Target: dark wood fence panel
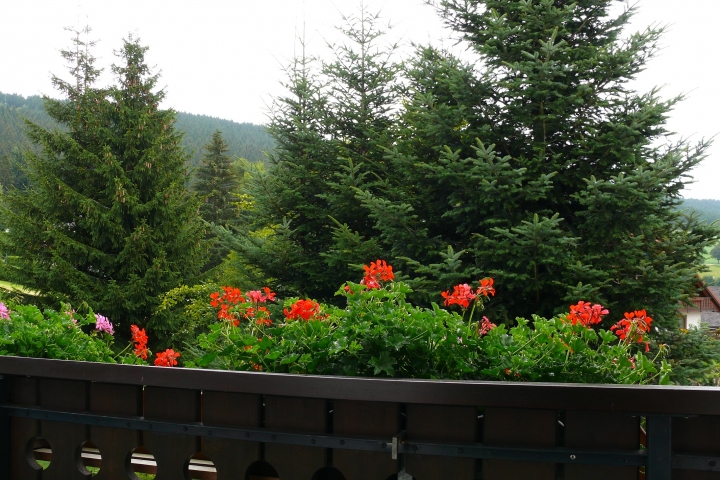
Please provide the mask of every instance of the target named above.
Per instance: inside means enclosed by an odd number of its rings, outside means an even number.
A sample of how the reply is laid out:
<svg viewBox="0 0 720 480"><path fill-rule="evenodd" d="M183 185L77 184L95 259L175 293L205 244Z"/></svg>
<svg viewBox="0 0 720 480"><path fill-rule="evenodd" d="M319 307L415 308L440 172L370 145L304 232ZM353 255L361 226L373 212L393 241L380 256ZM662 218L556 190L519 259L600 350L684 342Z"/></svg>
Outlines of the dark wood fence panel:
<svg viewBox="0 0 720 480"><path fill-rule="evenodd" d="M65 480L90 478L90 473L80 466L80 456L82 444L89 439L89 428L85 425L67 423L45 420L41 420L41 435L48 441L52 449L52 460L49 466L42 474L42 480ZM88 383L80 381L47 379L40 379L38 387L40 407L71 412L82 412L87 410L88 391L87 391Z"/></svg>
<svg viewBox="0 0 720 480"><path fill-rule="evenodd" d="M10 442L12 453L10 460L10 473L12 479L23 480L39 480L42 468L34 462L31 441L40 434L40 428L39 421L25 418L13 417L10 421ZM12 404L27 406L36 406L38 402L38 379L34 378L14 376L10 378L10 392L9 399Z"/></svg>
<svg viewBox="0 0 720 480"><path fill-rule="evenodd" d="M408 441L419 441L460 444L465 443L475 443L477 435L477 429L478 407L451 407L445 406L408 404L406 411L407 418L406 428ZM406 472L418 480L473 480L475 476L475 468L476 460L468 458L451 458L417 454L406 456Z"/></svg>
<svg viewBox="0 0 720 480"><path fill-rule="evenodd" d="M326 400L294 397L272 396L265 396L265 427L270 430L316 434L327 433L328 408ZM314 473L327 465L327 449L320 448L268 443L265 446L265 460L276 469L281 480L311 480Z"/></svg>
<svg viewBox="0 0 720 480"><path fill-rule="evenodd" d="M368 379L280 375L251 372L222 372L0 357L5 420L0 418L5 443L10 445L10 463L0 460L0 480L35 480L88 478L82 463L101 467L97 479L128 478L129 455L133 449L154 455L158 470L146 455L142 471L157 473L157 480L184 479L189 475L204 480L244 479L249 473L251 480L385 480L394 476L402 466L416 480L596 479L641 480L642 465L648 465L648 480L720 480L720 388L605 385L517 384L506 383ZM399 460L392 460L390 445L394 437L402 438L405 433ZM47 439L49 448L36 450L37 458L51 461L44 472L33 459L33 448L40 446ZM642 433L639 414L647 419L647 451L639 450ZM100 450L81 453L84 442L90 441Z"/></svg>
<svg viewBox="0 0 720 480"><path fill-rule="evenodd" d="M716 457L720 455L720 416L699 416L687 418L674 418L672 424L673 453L680 453L696 455L706 455ZM720 465L716 464L712 467L714 471L673 470L673 480L720 480Z"/></svg>
<svg viewBox="0 0 720 480"><path fill-rule="evenodd" d="M262 397L257 395L204 391L202 395L202 420L205 425L244 428L260 428L262 424L261 412L262 408ZM244 480L247 469L254 462L260 459L261 451L261 444L256 442L205 437L202 440L202 450L213 462L217 470L217 480Z"/></svg>
<svg viewBox="0 0 720 480"><path fill-rule="evenodd" d="M514 409L491 407L484 409L483 426L483 443L492 446L519 447L555 447L557 442L558 420L556 410ZM555 480L556 464L547 463L495 460L483 460L483 471L485 480Z"/></svg>
<svg viewBox="0 0 720 480"><path fill-rule="evenodd" d="M356 437L381 438L390 439L400 431L400 405L395 403L373 402L361 402L340 400L333 403L333 433L337 435L346 435ZM343 473L345 480L383 480L399 471L398 461L392 459L391 453L382 453L348 450L333 450L333 466Z"/></svg>
<svg viewBox="0 0 720 480"><path fill-rule="evenodd" d="M92 480L111 480L128 478L128 469L130 453L142 444L142 437L139 431L91 425L90 430L90 440L98 449L101 456L100 471L94 476ZM142 387L130 385L122 385L102 383L90 383L90 412L116 416L118 415L134 417L142 416Z"/></svg>
<svg viewBox="0 0 720 480"><path fill-rule="evenodd" d="M577 411L573 410L565 412L564 421L565 446L591 450L624 450L637 451L640 447L640 418L621 413ZM565 480L638 480L638 467L629 467L565 464Z"/></svg>
<svg viewBox="0 0 720 480"><path fill-rule="evenodd" d="M173 480L184 479L186 466L190 457L200 451L200 443L199 438L188 435L177 435L145 431L143 434L144 446L155 458L157 465L156 480ZM149 386L144 388L144 413L145 419L150 420L184 422L197 422L200 418L200 391L176 388L153 387Z"/></svg>

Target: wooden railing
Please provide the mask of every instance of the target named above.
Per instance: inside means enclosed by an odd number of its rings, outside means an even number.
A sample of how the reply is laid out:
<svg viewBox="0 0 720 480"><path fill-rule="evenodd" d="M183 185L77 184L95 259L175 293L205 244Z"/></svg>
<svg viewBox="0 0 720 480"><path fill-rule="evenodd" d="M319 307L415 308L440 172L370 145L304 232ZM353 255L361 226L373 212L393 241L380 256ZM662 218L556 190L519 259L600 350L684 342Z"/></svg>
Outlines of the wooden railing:
<svg viewBox="0 0 720 480"><path fill-rule="evenodd" d="M0 357L2 405L0 420L0 478L18 480L90 478L100 479L128 479L144 473L155 474L155 480L201 479L300 480L434 480L579 479L648 480L720 478L720 390L715 388L373 379L232 372L103 364L8 357ZM645 426L648 440L640 437Z"/></svg>

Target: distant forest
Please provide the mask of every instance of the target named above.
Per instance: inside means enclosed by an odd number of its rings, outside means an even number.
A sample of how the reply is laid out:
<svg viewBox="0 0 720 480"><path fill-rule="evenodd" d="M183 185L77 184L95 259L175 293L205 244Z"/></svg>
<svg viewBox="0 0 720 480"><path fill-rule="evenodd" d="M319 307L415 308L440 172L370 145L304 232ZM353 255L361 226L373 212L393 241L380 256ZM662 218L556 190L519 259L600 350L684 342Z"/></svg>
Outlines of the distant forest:
<svg viewBox="0 0 720 480"><path fill-rule="evenodd" d="M711 223L712 222L720 219L720 200L704 199L684 199L681 208L693 210L703 219Z"/></svg>
<svg viewBox="0 0 720 480"><path fill-rule="evenodd" d="M188 167L197 167L204 152L203 146L207 144L216 130L220 130L229 148L228 155L247 159L252 162L264 162L266 158L264 152L274 149L274 141L263 126L249 123L240 123L208 116L177 112L177 129L184 132L183 144L189 156ZM53 121L46 115L41 96L24 97L20 95L0 93L0 185L22 187L26 181L21 169L23 164L22 151L36 148L25 135L25 118L43 127L53 127Z"/></svg>

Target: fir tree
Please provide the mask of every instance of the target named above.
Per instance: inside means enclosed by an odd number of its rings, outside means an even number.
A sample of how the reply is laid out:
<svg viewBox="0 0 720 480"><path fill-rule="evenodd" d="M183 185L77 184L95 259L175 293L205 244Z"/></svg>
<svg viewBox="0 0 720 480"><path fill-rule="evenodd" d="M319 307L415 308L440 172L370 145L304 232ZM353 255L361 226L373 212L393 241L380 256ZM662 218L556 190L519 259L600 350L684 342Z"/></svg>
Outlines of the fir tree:
<svg viewBox="0 0 720 480"><path fill-rule="evenodd" d="M46 130L28 121L28 135L43 151L39 154L26 154L30 186L25 192L13 191L2 197L0 214L10 231L3 239L5 252L18 257L11 270L12 280L50 299L69 301L76 305L83 301L125 328L131 323L144 323L158 302L158 295L194 278L203 262L202 229L197 204L185 188L185 154L180 146L181 136L173 127L175 112L157 108L165 93L155 90L158 78L145 63L146 48L131 36L117 53L120 63L112 67L118 85L100 89L94 85L100 73L90 52L91 43L80 39L87 30L75 34L74 49L63 51L63 56L69 61L73 81L68 82L53 76L53 84L66 98L62 101L44 99L46 111L63 128Z"/></svg>
<svg viewBox="0 0 720 480"><path fill-rule="evenodd" d="M204 220L219 225L231 225L237 220L237 209L233 202L233 195L238 188L240 183L230 158L227 154L229 148L223 138L222 134L219 130L213 133L210 143L205 145L206 152L196 173L196 182L193 188L202 200L200 212Z"/></svg>
<svg viewBox="0 0 720 480"><path fill-rule="evenodd" d="M235 197L240 183L235 169L230 158L227 154L228 148L221 132L218 130L213 133L211 140L205 147L206 152L196 173L196 181L193 188L201 200L200 213L204 220L218 226L236 226L239 217ZM210 254L210 259L205 268L210 269L220 264L229 251L226 247L217 244L216 239L211 235L208 239L215 243Z"/></svg>
<svg viewBox="0 0 720 480"><path fill-rule="evenodd" d="M251 193L255 203L252 228L239 249L248 262L276 281L278 287L294 293L332 300L338 285L347 279L358 277L357 265L380 255L373 223L356 197L357 189L377 191L385 174L385 150L393 140L391 132L399 90L397 78L398 67L393 60L394 45L382 47L378 16L370 14L363 8L358 16L345 17L346 26L342 30L347 42L333 47L333 59L318 66L316 61L303 54L288 68L287 96L276 99L269 129L276 142L276 147L270 158L269 172L255 175Z"/></svg>
<svg viewBox="0 0 720 480"><path fill-rule="evenodd" d="M394 257L421 276L415 287L428 300L438 301L437 292L450 287L446 279L494 276L498 284L499 301L507 318L535 313L549 315L581 299L607 305L616 318L629 309L647 308L662 325L676 325L678 302L694 292L704 247L715 241L717 230L676 210L689 171L704 158L707 144L666 143L665 119L679 98L663 101L655 90L644 94L629 89L628 83L654 54L661 31L652 28L623 40L622 30L632 15L632 8L612 19L609 15L612 0L582 0L577 2L502 0L442 0L434 3L446 22L479 55L478 66L464 64L434 49L422 49L409 73L410 93L397 144L388 157L393 166L392 188L384 195L361 194Z"/></svg>

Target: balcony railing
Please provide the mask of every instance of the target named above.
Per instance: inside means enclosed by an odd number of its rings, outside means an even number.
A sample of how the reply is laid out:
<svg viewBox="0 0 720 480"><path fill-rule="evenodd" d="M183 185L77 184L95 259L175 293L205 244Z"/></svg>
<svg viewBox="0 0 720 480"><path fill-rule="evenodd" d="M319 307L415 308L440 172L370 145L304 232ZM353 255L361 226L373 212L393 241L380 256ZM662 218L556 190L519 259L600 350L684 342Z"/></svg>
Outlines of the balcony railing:
<svg viewBox="0 0 720 480"><path fill-rule="evenodd" d="M138 478L136 474L154 473L156 480L198 479L303 480L439 480L576 479L651 480L720 478L720 388L406 380L310 376L115 365L9 357L0 357L3 393L0 442L0 479L88 479L92 471L96 480Z"/></svg>
<svg viewBox="0 0 720 480"><path fill-rule="evenodd" d="M707 297L697 297L690 299L690 302L698 309L703 312L714 311L718 311L718 310L711 298Z"/></svg>

